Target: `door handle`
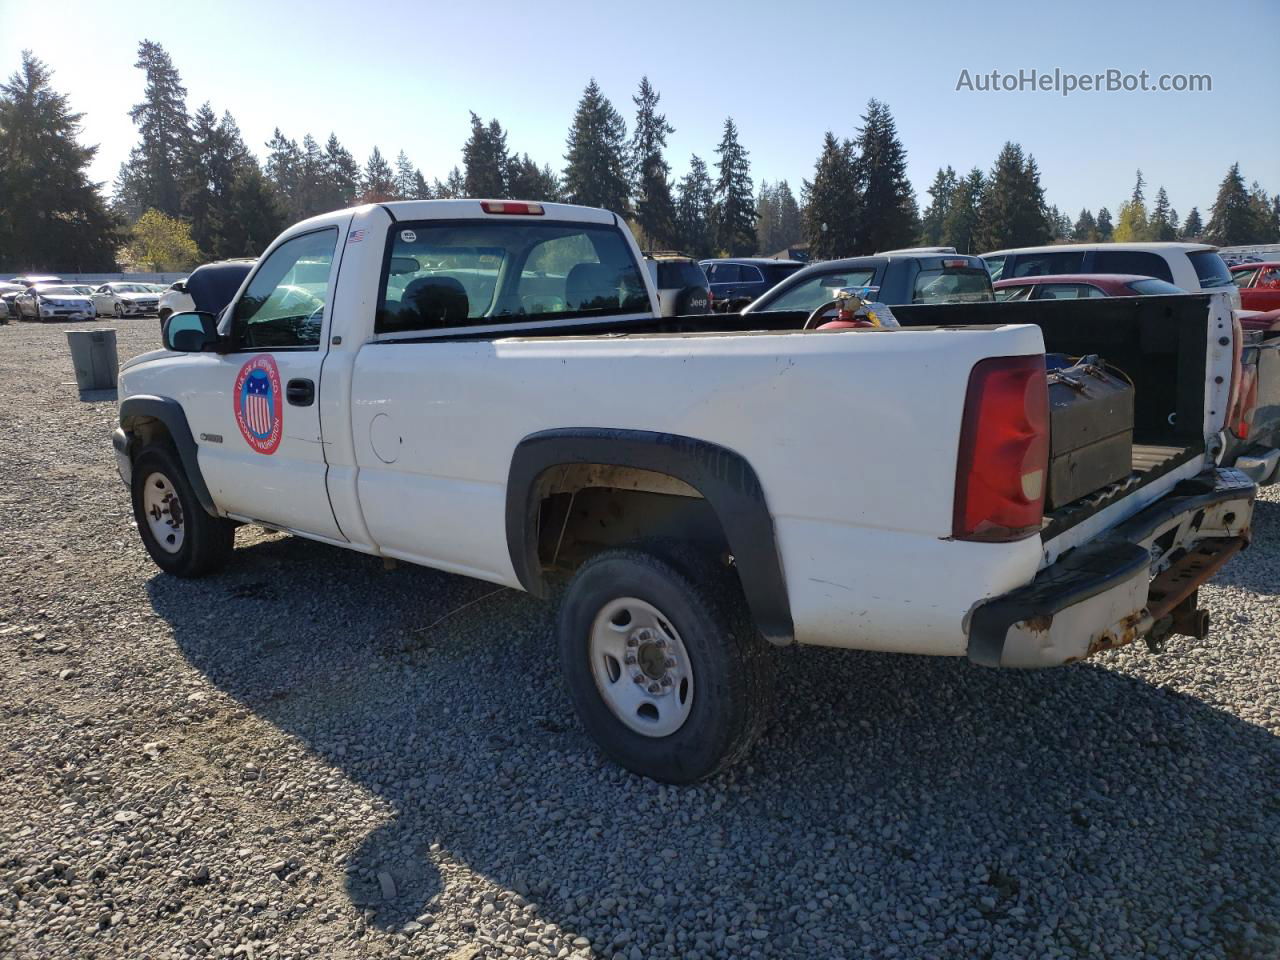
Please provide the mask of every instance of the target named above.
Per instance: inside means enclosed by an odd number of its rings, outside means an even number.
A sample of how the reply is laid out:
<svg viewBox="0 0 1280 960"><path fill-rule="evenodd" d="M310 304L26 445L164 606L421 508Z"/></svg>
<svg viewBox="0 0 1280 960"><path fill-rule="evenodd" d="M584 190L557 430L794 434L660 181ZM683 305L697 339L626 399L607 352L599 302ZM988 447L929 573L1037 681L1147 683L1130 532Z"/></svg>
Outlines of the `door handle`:
<svg viewBox="0 0 1280 960"><path fill-rule="evenodd" d="M297 406L310 406L315 400L315 386L313 380L302 378L289 380L286 389L286 397L289 404Z"/></svg>

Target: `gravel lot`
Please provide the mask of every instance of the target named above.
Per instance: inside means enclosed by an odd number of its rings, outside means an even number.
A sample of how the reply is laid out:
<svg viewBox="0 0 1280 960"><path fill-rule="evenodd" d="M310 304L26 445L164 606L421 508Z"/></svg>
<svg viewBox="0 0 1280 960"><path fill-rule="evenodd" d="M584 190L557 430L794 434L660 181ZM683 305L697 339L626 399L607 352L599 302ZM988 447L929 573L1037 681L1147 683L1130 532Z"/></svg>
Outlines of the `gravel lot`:
<svg viewBox="0 0 1280 960"><path fill-rule="evenodd" d="M1175 638L1162 656L1137 646L1079 666L1038 673L994 673L957 661L813 650L782 650L777 717L745 766L696 788L665 788L628 775L600 759L571 713L554 658L552 607L489 585L409 566L387 571L373 558L245 528L235 562L225 574L195 583L160 576L139 545L109 451L115 396L77 397L62 326L0 326L0 785L0 957L624 957L1277 957L1280 935L1280 489L1265 490L1255 518L1255 544L1201 593L1216 622L1210 642ZM156 345L156 320L117 321L122 357Z"/></svg>

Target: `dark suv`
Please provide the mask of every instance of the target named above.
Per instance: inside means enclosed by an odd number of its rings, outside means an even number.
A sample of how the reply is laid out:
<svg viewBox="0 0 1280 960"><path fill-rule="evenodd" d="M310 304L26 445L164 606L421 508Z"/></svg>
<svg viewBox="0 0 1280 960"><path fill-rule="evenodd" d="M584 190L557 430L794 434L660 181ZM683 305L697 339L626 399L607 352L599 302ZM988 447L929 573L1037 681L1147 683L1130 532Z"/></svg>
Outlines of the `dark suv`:
<svg viewBox="0 0 1280 960"><path fill-rule="evenodd" d="M709 281L714 310L718 312L729 312L741 309L763 293L804 267L804 262L763 258L727 258L700 261Z"/></svg>

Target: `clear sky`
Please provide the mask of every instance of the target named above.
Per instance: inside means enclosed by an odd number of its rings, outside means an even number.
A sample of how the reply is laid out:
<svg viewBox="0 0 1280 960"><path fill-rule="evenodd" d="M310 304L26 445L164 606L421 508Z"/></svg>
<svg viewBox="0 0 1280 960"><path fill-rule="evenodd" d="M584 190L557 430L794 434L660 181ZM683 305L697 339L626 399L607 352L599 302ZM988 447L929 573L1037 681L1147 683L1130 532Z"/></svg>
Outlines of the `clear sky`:
<svg viewBox="0 0 1280 960"><path fill-rule="evenodd" d="M92 175L109 183L137 137L126 111L142 97L142 72L133 68L137 43L147 37L165 45L184 79L192 111L205 100L232 113L259 156L275 125L299 141L308 130L322 141L332 129L362 162L376 143L390 158L403 148L430 180L459 162L470 110L501 120L511 148L560 168L571 115L587 79L593 75L630 124L638 78L647 73L674 128L668 156L679 175L693 151L711 162L724 116L734 116L758 181L810 177L825 129L851 137L869 96L888 102L909 155L909 175L921 197L938 166L989 169L1003 141L1014 139L1037 158L1049 201L1072 213L1105 205L1115 214L1140 166L1149 184L1148 199L1162 183L1178 213L1207 208L1226 169L1234 160L1269 192L1280 192L1280 2L1274 0L1030 3L810 3L803 0L618 4L556 0L437 3L424 0L269 2L72 2L0 0L0 72L9 75L26 46L55 68L54 84L83 112L86 139L101 146ZM955 89L960 76L1034 69L1089 74L1106 71L1212 75L1212 93L970 92Z"/></svg>

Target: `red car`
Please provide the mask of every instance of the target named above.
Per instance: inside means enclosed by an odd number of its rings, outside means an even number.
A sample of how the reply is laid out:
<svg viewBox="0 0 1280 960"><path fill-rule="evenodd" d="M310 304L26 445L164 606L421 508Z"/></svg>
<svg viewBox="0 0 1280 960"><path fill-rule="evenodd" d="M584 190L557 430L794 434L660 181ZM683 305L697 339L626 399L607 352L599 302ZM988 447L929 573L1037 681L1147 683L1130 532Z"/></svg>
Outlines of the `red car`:
<svg viewBox="0 0 1280 960"><path fill-rule="evenodd" d="M1239 264L1230 268L1233 282L1239 289L1242 309L1266 312L1280 309L1280 261L1271 261Z"/></svg>
<svg viewBox="0 0 1280 960"><path fill-rule="evenodd" d="M1186 291L1164 280L1145 276L1120 274L1062 274L1012 278L998 281L993 284L996 300L1001 302L1031 300L1127 297L1153 295L1182 294Z"/></svg>

